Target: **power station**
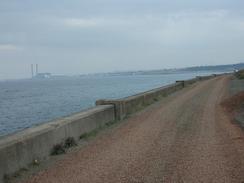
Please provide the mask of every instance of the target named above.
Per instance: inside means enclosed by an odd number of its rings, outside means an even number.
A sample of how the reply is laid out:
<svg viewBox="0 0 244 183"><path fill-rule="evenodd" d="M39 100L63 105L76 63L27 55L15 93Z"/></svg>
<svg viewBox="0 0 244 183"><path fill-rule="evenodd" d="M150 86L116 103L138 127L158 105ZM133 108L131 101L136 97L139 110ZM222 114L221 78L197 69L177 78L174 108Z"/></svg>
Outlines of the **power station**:
<svg viewBox="0 0 244 183"><path fill-rule="evenodd" d="M34 71L33 64L31 64L31 75L32 77L31 78L35 77L34 76Z"/></svg>
<svg viewBox="0 0 244 183"><path fill-rule="evenodd" d="M39 73L39 65L37 64L35 64L35 74L34 71L34 64L31 64L31 78L34 79L46 79L51 77L51 73Z"/></svg>

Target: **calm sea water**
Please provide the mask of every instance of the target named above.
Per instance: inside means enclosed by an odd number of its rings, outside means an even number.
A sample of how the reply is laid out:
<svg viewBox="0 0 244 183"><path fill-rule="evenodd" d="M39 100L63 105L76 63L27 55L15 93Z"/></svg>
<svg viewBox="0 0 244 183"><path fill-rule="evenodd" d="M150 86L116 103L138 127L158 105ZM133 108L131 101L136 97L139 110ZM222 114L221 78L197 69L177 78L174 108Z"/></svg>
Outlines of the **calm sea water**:
<svg viewBox="0 0 244 183"><path fill-rule="evenodd" d="M147 75L125 76L89 76L77 78L54 79L44 80L28 80L8 81L0 82L0 136L6 135L33 126L61 117L66 116L71 114L93 106L97 99L107 99L124 97L158 87L173 83L177 80L188 79L200 75L207 75L213 73L205 72L193 72L191 73L159 75Z"/></svg>

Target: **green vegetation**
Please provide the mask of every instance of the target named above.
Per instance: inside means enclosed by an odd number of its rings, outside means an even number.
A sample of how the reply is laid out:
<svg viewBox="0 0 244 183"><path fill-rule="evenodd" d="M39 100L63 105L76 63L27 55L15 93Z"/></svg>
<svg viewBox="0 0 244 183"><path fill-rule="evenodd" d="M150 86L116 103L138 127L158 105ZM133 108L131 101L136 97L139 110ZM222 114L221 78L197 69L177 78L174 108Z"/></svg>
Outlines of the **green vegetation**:
<svg viewBox="0 0 244 183"><path fill-rule="evenodd" d="M51 155L58 155L63 154L67 151L65 151L65 147L63 143L58 144L54 145L51 151Z"/></svg>
<svg viewBox="0 0 244 183"><path fill-rule="evenodd" d="M9 183L10 181L10 176L6 174L5 173L3 177L4 183Z"/></svg>
<svg viewBox="0 0 244 183"><path fill-rule="evenodd" d="M117 123L117 120L113 120L115 121L112 121L105 123L105 127L107 127L111 126L116 123Z"/></svg>
<svg viewBox="0 0 244 183"><path fill-rule="evenodd" d="M74 138L72 137L68 137L65 141L65 146L64 144L65 148L69 148L75 146L77 146L77 144Z"/></svg>
<svg viewBox="0 0 244 183"><path fill-rule="evenodd" d="M84 134L80 135L80 139L86 139L90 136L89 135L88 133L82 133Z"/></svg>
<svg viewBox="0 0 244 183"><path fill-rule="evenodd" d="M117 122L116 120L112 121L105 123L105 125L101 126L100 126L97 128L89 132L83 133L81 136L80 134L80 139L87 139L93 137L94 137L102 130L106 128L111 126Z"/></svg>
<svg viewBox="0 0 244 183"><path fill-rule="evenodd" d="M87 132L82 134L80 137L80 139L87 139L93 137L95 137L102 128L103 127L98 127L100 128L97 128L93 130L92 131L87 133Z"/></svg>
<svg viewBox="0 0 244 183"><path fill-rule="evenodd" d="M244 70L241 70L237 72L236 71L235 76L239 79L244 79Z"/></svg>
<svg viewBox="0 0 244 183"><path fill-rule="evenodd" d="M10 175L8 174L4 174L3 179L5 183L10 183L12 178L17 178L21 176L21 174L29 170L26 168L21 168L20 170Z"/></svg>
<svg viewBox="0 0 244 183"><path fill-rule="evenodd" d="M155 101L153 102L156 102L160 100L157 98L152 99Z"/></svg>
<svg viewBox="0 0 244 183"><path fill-rule="evenodd" d="M31 165L35 166L39 166L40 165L40 161L36 159L34 160L33 161Z"/></svg>
<svg viewBox="0 0 244 183"><path fill-rule="evenodd" d="M58 155L66 153L66 149L69 148L74 147L72 146L77 146L77 144L74 138L72 137L68 137L64 142L54 145L51 151L51 155Z"/></svg>

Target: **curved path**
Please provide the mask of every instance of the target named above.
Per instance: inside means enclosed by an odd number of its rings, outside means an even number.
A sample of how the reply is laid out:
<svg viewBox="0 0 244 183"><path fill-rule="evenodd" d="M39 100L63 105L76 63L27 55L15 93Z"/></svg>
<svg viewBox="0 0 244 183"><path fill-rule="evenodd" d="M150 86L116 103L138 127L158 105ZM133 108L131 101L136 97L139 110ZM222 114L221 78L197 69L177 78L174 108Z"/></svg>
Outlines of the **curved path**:
<svg viewBox="0 0 244 183"><path fill-rule="evenodd" d="M222 99L228 95L228 77L219 77L213 79L195 84L180 91L170 96L129 118L113 129L106 132L100 135L87 146L78 151L67 155L64 159L59 161L47 169L30 178L26 183L66 183L70 182L79 183L117 183L122 182L126 183L167 182L185 182L189 183L202 182L218 182L239 183L244 182L244 133L240 128L231 122L223 111L219 104Z"/></svg>

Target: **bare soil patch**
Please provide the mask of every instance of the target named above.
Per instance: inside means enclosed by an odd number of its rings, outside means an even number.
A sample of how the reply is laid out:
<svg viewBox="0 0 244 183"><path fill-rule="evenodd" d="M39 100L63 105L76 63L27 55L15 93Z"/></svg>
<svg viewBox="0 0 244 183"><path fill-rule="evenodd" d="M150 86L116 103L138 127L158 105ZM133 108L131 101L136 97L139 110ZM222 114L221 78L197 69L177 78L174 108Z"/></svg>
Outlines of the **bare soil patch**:
<svg viewBox="0 0 244 183"><path fill-rule="evenodd" d="M229 112L231 113L239 111L242 107L243 109L244 101L244 91L243 91L241 92L240 92L235 95L228 98L222 102L222 106Z"/></svg>

